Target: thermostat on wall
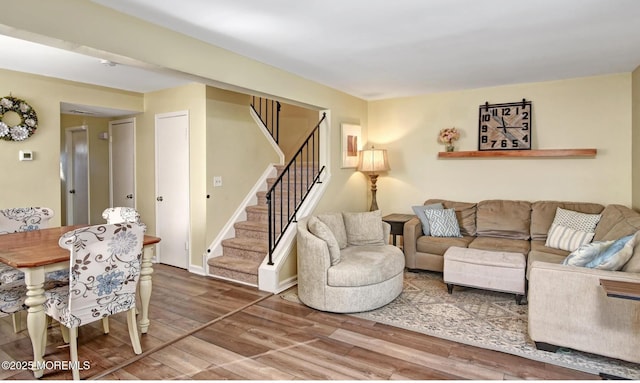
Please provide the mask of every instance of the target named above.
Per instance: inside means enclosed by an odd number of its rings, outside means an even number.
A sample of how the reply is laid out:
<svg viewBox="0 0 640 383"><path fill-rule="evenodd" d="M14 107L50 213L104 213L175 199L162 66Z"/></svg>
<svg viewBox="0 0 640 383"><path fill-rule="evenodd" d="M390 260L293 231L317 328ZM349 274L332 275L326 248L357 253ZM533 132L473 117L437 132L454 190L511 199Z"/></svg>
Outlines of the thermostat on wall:
<svg viewBox="0 0 640 383"><path fill-rule="evenodd" d="M19 153L19 160L22 161L29 161L33 160L33 155L32 151L26 151L20 150Z"/></svg>

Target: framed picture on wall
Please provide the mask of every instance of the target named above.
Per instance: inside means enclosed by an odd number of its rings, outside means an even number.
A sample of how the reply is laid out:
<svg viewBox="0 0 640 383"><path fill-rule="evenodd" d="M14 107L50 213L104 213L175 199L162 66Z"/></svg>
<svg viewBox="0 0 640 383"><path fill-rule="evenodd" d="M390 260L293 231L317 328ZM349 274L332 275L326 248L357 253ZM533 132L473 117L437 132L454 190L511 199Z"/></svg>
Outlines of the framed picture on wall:
<svg viewBox="0 0 640 383"><path fill-rule="evenodd" d="M356 168L358 163L358 154L362 147L361 128L359 125L345 124L341 124L342 134L342 168Z"/></svg>

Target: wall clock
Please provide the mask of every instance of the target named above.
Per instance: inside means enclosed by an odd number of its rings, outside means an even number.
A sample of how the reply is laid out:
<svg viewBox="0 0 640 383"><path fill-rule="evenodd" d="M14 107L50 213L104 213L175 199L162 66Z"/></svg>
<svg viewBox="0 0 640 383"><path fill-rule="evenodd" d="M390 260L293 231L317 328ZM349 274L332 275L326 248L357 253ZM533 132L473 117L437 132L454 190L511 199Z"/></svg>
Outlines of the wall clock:
<svg viewBox="0 0 640 383"><path fill-rule="evenodd" d="M479 134L478 151L495 150L531 150L532 114L532 102L524 99L520 102L497 104L489 104L488 102L479 106Z"/></svg>

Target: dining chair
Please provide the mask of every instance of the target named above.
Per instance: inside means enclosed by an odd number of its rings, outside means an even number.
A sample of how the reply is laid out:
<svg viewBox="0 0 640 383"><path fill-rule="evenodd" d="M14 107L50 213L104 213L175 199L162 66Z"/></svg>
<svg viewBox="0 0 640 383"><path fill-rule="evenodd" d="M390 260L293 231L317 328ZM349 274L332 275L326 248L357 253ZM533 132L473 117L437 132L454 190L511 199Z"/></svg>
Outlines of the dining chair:
<svg viewBox="0 0 640 383"><path fill-rule="evenodd" d="M140 214L134 208L128 207L112 207L104 210L102 214L102 218L106 220L108 224L113 224L117 223L128 222L141 223Z"/></svg>
<svg viewBox="0 0 640 383"><path fill-rule="evenodd" d="M24 283L24 273L8 265L0 263L0 299L0 313L12 315L14 330L17 333L25 327L16 314L23 309L25 309L24 300L19 297L21 292L24 299L26 292L26 286ZM19 207L15 208L0 209L0 235L21 232L43 229L49 227L50 220L54 217L54 213L52 209L44 207ZM55 286L56 282L63 282L68 281L68 270L61 270L45 274L48 286Z"/></svg>
<svg viewBox="0 0 640 383"><path fill-rule="evenodd" d="M57 321L68 330L68 338L70 345L70 358L74 367L72 373L75 380L79 379L77 341L78 327L90 323L107 318L112 315L122 312L127 312L128 329L134 352L138 354L142 353L137 327L135 309L137 284L140 274L140 261L142 254L144 231L143 225L135 223L95 225L74 230L63 235L59 241L60 247L70 250L70 281L68 285L45 291L46 300L44 304L45 313Z"/></svg>

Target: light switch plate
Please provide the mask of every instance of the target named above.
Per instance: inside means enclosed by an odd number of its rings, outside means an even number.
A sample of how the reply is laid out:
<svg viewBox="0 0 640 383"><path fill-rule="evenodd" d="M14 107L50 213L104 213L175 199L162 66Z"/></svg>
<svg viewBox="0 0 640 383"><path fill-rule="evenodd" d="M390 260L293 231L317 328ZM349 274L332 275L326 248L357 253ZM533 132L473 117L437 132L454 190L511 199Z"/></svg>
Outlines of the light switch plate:
<svg viewBox="0 0 640 383"><path fill-rule="evenodd" d="M22 161L29 161L33 160L33 152L31 151L26 151L20 150L19 153L19 160Z"/></svg>

